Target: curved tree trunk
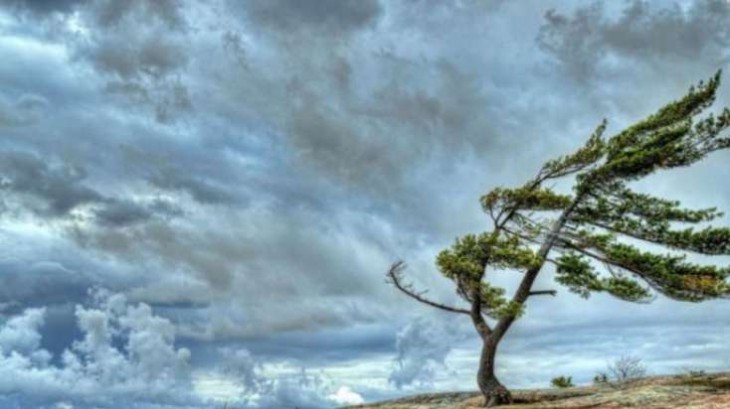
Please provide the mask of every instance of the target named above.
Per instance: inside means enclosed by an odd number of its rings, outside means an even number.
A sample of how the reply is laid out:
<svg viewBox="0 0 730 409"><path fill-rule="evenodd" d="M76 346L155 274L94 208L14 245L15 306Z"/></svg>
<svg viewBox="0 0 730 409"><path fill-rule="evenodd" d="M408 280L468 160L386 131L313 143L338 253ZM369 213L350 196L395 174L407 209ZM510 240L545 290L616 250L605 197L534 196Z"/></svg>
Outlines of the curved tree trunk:
<svg viewBox="0 0 730 409"><path fill-rule="evenodd" d="M481 392L485 398L484 407L493 407L499 405L512 403L512 399L510 391L500 383L495 374L495 356L497 351L498 341L491 337L484 340L483 348L481 353L479 369L477 377L477 382Z"/></svg>

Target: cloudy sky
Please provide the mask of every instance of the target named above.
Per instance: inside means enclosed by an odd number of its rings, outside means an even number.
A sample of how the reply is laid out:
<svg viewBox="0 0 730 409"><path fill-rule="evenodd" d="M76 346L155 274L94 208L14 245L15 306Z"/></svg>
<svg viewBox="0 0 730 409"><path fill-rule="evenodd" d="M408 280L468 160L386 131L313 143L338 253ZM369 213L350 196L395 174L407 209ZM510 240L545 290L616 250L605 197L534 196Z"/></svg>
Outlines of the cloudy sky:
<svg viewBox="0 0 730 409"><path fill-rule="evenodd" d="M454 291L433 267L434 255L457 236L488 227L477 199L491 187L521 183L545 160L579 146L604 117L613 133L684 93L690 85L727 66L730 55L730 6L725 0L594 2L570 0L199 0L1 0L0 13L0 406L7 408L216 408L228 402L239 408L328 408L426 391L473 389L479 343L468 322L459 322L401 297L383 281L389 263L404 258L415 283L443 302L456 302ZM498 368L504 382L513 387L544 387L558 374L586 383L612 359L627 354L643 357L651 373L730 369L730 303L683 304L659 298L651 305L630 305L598 295L586 301L561 291L558 297L532 300L527 315L504 340ZM637 187L695 205L730 209L730 153L719 153L695 167L653 178ZM730 105L730 85L722 85L717 106ZM549 287L550 270L540 279Z"/></svg>

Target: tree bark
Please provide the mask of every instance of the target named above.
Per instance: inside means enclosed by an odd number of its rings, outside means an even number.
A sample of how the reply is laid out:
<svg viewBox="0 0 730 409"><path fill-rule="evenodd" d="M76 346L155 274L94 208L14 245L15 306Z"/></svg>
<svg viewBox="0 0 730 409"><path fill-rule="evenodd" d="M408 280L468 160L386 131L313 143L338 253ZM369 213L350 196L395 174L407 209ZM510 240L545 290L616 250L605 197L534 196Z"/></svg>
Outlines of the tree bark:
<svg viewBox="0 0 730 409"><path fill-rule="evenodd" d="M495 359L499 340L493 337L486 337L484 341L480 358L479 370L477 376L477 381L479 388L485 399L484 404L485 407L493 407L499 405L512 403L512 399L511 394L507 388L502 385L495 375Z"/></svg>

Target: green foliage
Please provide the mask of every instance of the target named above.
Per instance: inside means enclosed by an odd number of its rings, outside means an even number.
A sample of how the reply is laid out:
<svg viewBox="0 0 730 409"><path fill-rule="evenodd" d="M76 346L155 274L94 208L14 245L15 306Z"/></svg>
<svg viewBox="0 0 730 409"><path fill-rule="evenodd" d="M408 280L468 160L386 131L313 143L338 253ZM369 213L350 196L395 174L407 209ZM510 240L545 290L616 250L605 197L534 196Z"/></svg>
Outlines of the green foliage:
<svg viewBox="0 0 730 409"><path fill-rule="evenodd" d="M593 383L596 385L604 385L608 383L609 382L609 378L607 374L603 372L600 372L595 375L593 379Z"/></svg>
<svg viewBox="0 0 730 409"><path fill-rule="evenodd" d="M576 190L579 200L565 227L572 232L559 237L559 245L568 250L577 250L594 261L608 267L613 276L602 280L596 272L571 258L563 259L558 281L585 297L591 291L604 291L627 301L644 301L650 297L649 292L631 277L644 281L652 289L678 300L697 301L730 295L730 287L726 282L730 269L689 263L684 254L654 254L618 240L623 237L663 246L670 249L710 255L730 255L730 229L723 227L678 227L677 224L694 224L713 221L723 215L714 208L696 210L683 208L679 202L633 191L627 186L628 182L647 176L658 170L691 165L716 150L730 148L730 139L720 134L730 126L730 110L725 109L717 116L711 115L696 121L696 116L713 103L720 80L720 72L709 81L692 88L686 96L665 106L653 115L609 139L606 144L607 153L602 163L579 175Z"/></svg>
<svg viewBox="0 0 730 409"><path fill-rule="evenodd" d="M470 280L480 280L488 259L488 247L489 247L487 234L477 235L467 235L457 239L451 249L444 250L437 256L437 265L444 276L453 279Z"/></svg>
<svg viewBox="0 0 730 409"><path fill-rule="evenodd" d="M524 304L514 301L510 300L505 302L498 307L493 309L489 313L490 317L498 319L504 317L510 317L519 318L523 316L525 311L525 307Z"/></svg>
<svg viewBox="0 0 730 409"><path fill-rule="evenodd" d="M559 178L582 170L596 163L604 156L606 144L603 139L603 135L607 126L607 121L603 120L599 126L589 138L585 145L573 153L546 162L541 170L541 177L546 178Z"/></svg>
<svg viewBox="0 0 730 409"><path fill-rule="evenodd" d="M654 114L625 130L608 141L608 163L632 148L640 147L645 140L651 139L654 132L686 121L710 106L714 102L716 92L720 84L721 73L719 70L706 84L702 82L696 87L691 87L689 91L682 99L668 104Z"/></svg>
<svg viewBox="0 0 730 409"><path fill-rule="evenodd" d="M708 227L698 231L693 228L689 228L677 231L672 230L644 231L637 232L649 240L667 245L677 249L693 251L698 253L710 255L726 255L730 254L730 228L718 228Z"/></svg>
<svg viewBox="0 0 730 409"><path fill-rule="evenodd" d="M579 294L582 298L588 298L592 291L600 291L603 289L601 281L590 262L584 257L573 252L570 252L562 255L557 261L556 281L565 286L572 292Z"/></svg>
<svg viewBox="0 0 730 409"><path fill-rule="evenodd" d="M708 255L725 255L730 254L730 229L709 227L699 230L691 227L679 230L670 229L670 223L666 220L647 220L624 219L605 224L596 223L596 225L627 236L681 250L685 250Z"/></svg>
<svg viewBox="0 0 730 409"><path fill-rule="evenodd" d="M482 280L486 265L489 264L498 268L509 268L513 269L530 268L541 262L533 250L526 246L516 237L508 236L502 237L489 233L483 233L478 235L466 235L457 239L450 249L444 250L437 256L437 265L442 274L456 282L459 294L468 301L474 301L474 292L478 291L481 302L488 315L495 318L510 314L516 316L522 315L523 310L522 304L509 302L504 297L504 289L490 285Z"/></svg>
<svg viewBox="0 0 730 409"><path fill-rule="evenodd" d="M604 189L601 196L597 195L577 208L570 221L577 225L597 227L610 232L680 250L685 250L709 255L730 254L730 229L707 227L701 230L693 228L672 229L672 225L678 223L697 223L711 221L723 215L714 208L696 210L682 209L679 202L656 198L649 195L636 193L622 185L609 190Z"/></svg>
<svg viewBox="0 0 730 409"><path fill-rule="evenodd" d="M579 294L582 298L588 298L591 292L606 292L617 298L628 301L639 302L646 300L651 296L648 290L644 288L636 281L626 277L616 275L606 278L600 278L587 258L574 252L569 252L562 255L557 261L557 266L556 281L565 286L572 292Z"/></svg>
<svg viewBox="0 0 730 409"><path fill-rule="evenodd" d="M649 290L643 287L636 281L627 277L621 276L613 276L601 280L601 283L603 290L615 297L624 301L639 302L647 301L651 296Z"/></svg>
<svg viewBox="0 0 730 409"><path fill-rule="evenodd" d="M494 212L500 209L525 209L535 211L545 211L560 210L569 206L572 201L572 196L559 194L547 188L537 187L527 185L516 189L496 188L481 197L480 202L484 210L488 212Z"/></svg>
<svg viewBox="0 0 730 409"><path fill-rule="evenodd" d="M693 124L694 117L713 103L720 80L720 71L711 80L691 89L685 97L667 105L653 115L609 139L607 143L608 154L604 163L592 172L582 175L582 189L590 189L592 184L623 180L630 181L646 176L658 170L691 165L715 150L730 147L730 138L719 137L720 133L730 125L730 110L726 109L717 117L711 115Z"/></svg>
<svg viewBox="0 0 730 409"><path fill-rule="evenodd" d="M482 302L488 309L493 310L499 310L505 307L507 301L504 297L505 290L502 288L493 286L488 283L484 282L481 285L481 298Z"/></svg>
<svg viewBox="0 0 730 409"><path fill-rule="evenodd" d="M697 301L730 295L730 287L726 280L730 274L730 269L687 262L685 255L657 254L639 249L618 239L623 237L660 245L671 249L710 255L730 255L730 227L676 227L677 222L694 224L713 221L723 215L714 208L696 210L683 208L679 202L633 191L626 184L651 174L658 170L691 165L714 151L730 147L730 138L721 136L721 132L730 127L730 111L726 108L718 116L710 115L698 120L697 116L713 102L720 83L720 71L707 82L694 87L682 98L665 106L649 117L601 143L591 138L587 146L594 146L592 158L598 158L591 168L578 173L575 206L557 240L557 248L564 253L557 261L557 281L585 298L594 291L603 291L626 301L639 302L649 300L652 294L635 279L644 281L650 288L678 300ZM591 262L607 267L612 276L602 279ZM561 158L547 163L545 168L552 171L566 159ZM605 155L596 153L601 145Z"/></svg>
<svg viewBox="0 0 730 409"><path fill-rule="evenodd" d="M466 235L457 239L450 249L442 251L437 258L437 265L442 274L450 279L469 280L480 280L488 263L497 268L529 268L538 265L541 261L534 251L520 241L516 236L500 236L490 233L483 233L478 235Z"/></svg>
<svg viewBox="0 0 730 409"><path fill-rule="evenodd" d="M560 377L556 377L551 380L551 384L553 387L560 388L569 388L574 386L572 382L572 377L558 376Z"/></svg>
<svg viewBox="0 0 730 409"><path fill-rule="evenodd" d="M730 288L725 280L730 274L730 268L722 268L712 265L702 265L687 262L685 255L657 254L642 251L632 245L621 243L614 243L602 249L606 259L612 264L634 274L647 282L655 289L672 298L687 301L698 301L730 294Z"/></svg>
<svg viewBox="0 0 730 409"><path fill-rule="evenodd" d="M706 371L704 370L691 370L691 369L687 371L687 376L694 378L703 377L707 375Z"/></svg>
<svg viewBox="0 0 730 409"><path fill-rule="evenodd" d="M675 222L690 223L697 223L711 221L723 215L714 208L695 210L681 208L680 202L659 198L646 194L633 192L622 183L615 183L608 186L602 186L593 193L577 207L571 217L572 222L580 224L604 225L619 222L629 223L633 221L646 224Z"/></svg>
<svg viewBox="0 0 730 409"><path fill-rule="evenodd" d="M542 261L537 255L534 250L526 245L516 236L509 236L501 237L497 236L491 249L490 264L496 268L507 269L529 269L541 265Z"/></svg>
<svg viewBox="0 0 730 409"><path fill-rule="evenodd" d="M599 169L600 178L611 180L617 178L625 180L632 180L649 175L659 168L670 167L670 163L681 161L682 155L679 148L674 145L691 131L691 122L685 121L654 132L645 143L627 147Z"/></svg>

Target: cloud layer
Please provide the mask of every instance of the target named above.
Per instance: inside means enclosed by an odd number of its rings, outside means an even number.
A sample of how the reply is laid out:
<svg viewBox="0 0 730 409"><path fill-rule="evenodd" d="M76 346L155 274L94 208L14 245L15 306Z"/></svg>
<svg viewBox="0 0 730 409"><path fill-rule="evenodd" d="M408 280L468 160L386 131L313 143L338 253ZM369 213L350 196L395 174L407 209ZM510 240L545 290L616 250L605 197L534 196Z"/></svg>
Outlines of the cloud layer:
<svg viewBox="0 0 730 409"><path fill-rule="evenodd" d="M543 161L577 147L605 116L611 133L645 115L726 65L729 49L730 5L720 0L603 3L531 0L524 2L462 0L435 5L424 0L311 1L277 0L196 2L83 0L41 1L12 0L0 6L0 241L1 380L0 404L149 407L219 405L224 399L253 407L323 407L432 389L472 389L479 344L467 323L454 325L401 297L383 282L383 273L394 259L406 259L415 284L443 302L458 302L451 286L434 271L433 256L457 236L486 228L477 198L490 187L522 183ZM554 367L585 381L620 349L638 350L658 372L681 366L718 369L717 357L729 352L720 340L728 324L726 304L681 305L661 299L651 306L637 307L598 297L587 302L562 292L558 298L536 300L504 345L500 371L513 386L547 385ZM730 176L724 152L693 169L678 171L639 187L697 206L730 207L726 186L709 182ZM89 303L88 290L106 287L111 294ZM717 105L730 104L730 88L723 86ZM163 375L142 390L151 373ZM551 287L549 270L539 285Z"/></svg>

